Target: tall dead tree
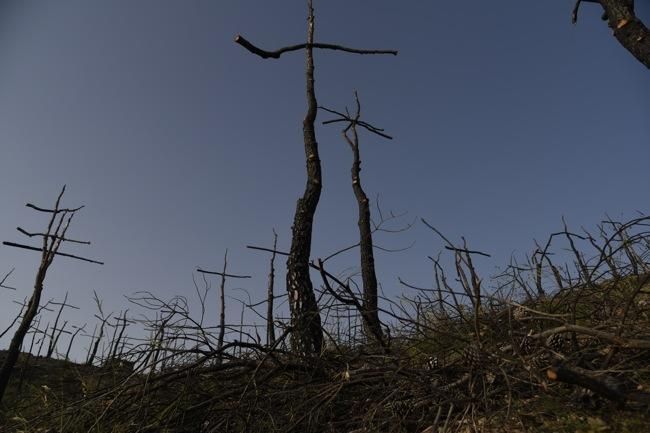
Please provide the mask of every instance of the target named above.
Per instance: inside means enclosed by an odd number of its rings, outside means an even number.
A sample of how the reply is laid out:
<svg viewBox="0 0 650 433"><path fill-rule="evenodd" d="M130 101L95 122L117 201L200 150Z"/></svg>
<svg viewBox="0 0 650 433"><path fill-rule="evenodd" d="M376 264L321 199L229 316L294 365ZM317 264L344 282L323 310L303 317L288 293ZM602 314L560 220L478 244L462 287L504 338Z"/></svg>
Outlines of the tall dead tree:
<svg viewBox="0 0 650 433"><path fill-rule="evenodd" d="M220 293L220 306L219 321L220 319L219 327L218 346L218 350L221 350L223 346L225 331L225 285L226 281L227 261L227 257L228 251L226 250L224 254L224 258L223 271L221 276Z"/></svg>
<svg viewBox="0 0 650 433"><path fill-rule="evenodd" d="M618 40L620 44L630 52L634 57L648 68L650 68L650 31L640 19L635 15L634 0L577 0L574 7L572 15L572 20L574 24L577 22L579 6L582 2L597 3L601 5L604 11L603 20L608 21L608 25L612 29L614 37Z"/></svg>
<svg viewBox="0 0 650 433"><path fill-rule="evenodd" d="M273 346L275 342L274 315L274 291L275 269L274 264L276 255L277 241L277 233L273 230L274 237L273 248L273 252L270 261L270 267L268 279L267 294L267 327L266 331L267 337L266 342L269 347Z"/></svg>
<svg viewBox="0 0 650 433"><path fill-rule="evenodd" d="M314 125L317 114L317 102L314 83L314 48L336 50L359 54L389 54L396 55L397 51L387 50L360 50L332 44L316 43L314 39L315 18L312 0L308 0L308 15L307 42L281 48L275 51L267 51L259 48L238 34L234 41L248 50L248 51L265 59L278 59L282 54L304 49L306 53L306 82L307 112L303 122L303 133L307 172L307 181L303 196L297 202L292 229L292 241L287 263L286 283L290 302L292 334L291 339L293 350L300 354L311 355L320 353L323 345L323 335L320 316L309 272L313 222L322 189L321 167Z"/></svg>
<svg viewBox="0 0 650 433"><path fill-rule="evenodd" d="M381 343L383 342L383 335L378 312L378 285L375 268L369 200L362 186L360 174L361 170L361 163L358 132L357 127L361 127L384 138L393 139L389 135L385 134L382 129L360 120L361 114L361 106L357 93L355 92L356 111L353 116L346 110L346 114L322 107L325 111L340 116L336 119L325 121L324 124L343 122L348 124L341 133L353 152L353 161L351 171L352 188L358 205L358 218L360 257L363 286L363 301L361 314L363 319L364 329L367 336L373 337Z"/></svg>
<svg viewBox="0 0 650 433"><path fill-rule="evenodd" d="M54 209L46 209L28 203L27 206L39 212L50 214L50 219L45 233L30 233L19 227L18 231L29 237L43 238L43 243L41 248L10 242L3 242L4 245L41 252L41 261L36 275L33 292L19 326L11 341L4 364L0 372L0 403L5 393L11 375L18 358L24 338L31 327L32 322L37 314L47 272L56 255L68 257L101 265L101 262L65 253L58 252L63 242L82 244L87 244L91 242L73 240L65 237L73 217L83 206L76 208L60 208L60 203L65 190L65 185L57 198Z"/></svg>

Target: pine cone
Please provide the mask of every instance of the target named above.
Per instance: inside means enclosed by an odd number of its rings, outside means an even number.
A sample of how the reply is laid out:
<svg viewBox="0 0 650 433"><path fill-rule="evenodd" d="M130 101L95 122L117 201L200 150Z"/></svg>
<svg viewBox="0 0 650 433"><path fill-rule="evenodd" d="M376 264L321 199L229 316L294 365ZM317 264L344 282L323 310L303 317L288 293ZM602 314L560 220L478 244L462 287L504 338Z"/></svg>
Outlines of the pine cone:
<svg viewBox="0 0 650 433"><path fill-rule="evenodd" d="M553 360L551 356L548 352L541 352L531 358L530 363L531 366L537 369L545 369L551 366Z"/></svg>
<svg viewBox="0 0 650 433"><path fill-rule="evenodd" d="M552 350L556 352L562 353L566 346L566 339L563 334L553 334L549 336L546 340L546 346Z"/></svg>
<svg viewBox="0 0 650 433"><path fill-rule="evenodd" d="M529 355L535 351L536 345L536 341L531 337L533 332L531 329L526 336L522 338L519 344L519 351L521 355Z"/></svg>

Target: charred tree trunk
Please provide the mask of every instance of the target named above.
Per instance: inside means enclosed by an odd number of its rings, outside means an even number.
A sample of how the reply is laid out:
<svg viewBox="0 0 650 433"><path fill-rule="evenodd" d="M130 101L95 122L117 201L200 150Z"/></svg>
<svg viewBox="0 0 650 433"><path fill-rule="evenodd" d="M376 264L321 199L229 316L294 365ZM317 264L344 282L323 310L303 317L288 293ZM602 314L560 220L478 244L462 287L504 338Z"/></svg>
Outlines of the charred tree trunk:
<svg viewBox="0 0 650 433"><path fill-rule="evenodd" d="M205 274L216 275L221 276L220 290L219 297L220 295L219 328L219 332L217 344L218 357L219 363L223 358L222 349L224 345L224 341L226 325L225 312L225 291L226 279L229 278L248 279L252 276L243 275L227 274L227 264L228 250L226 250L224 255L223 272L210 271L201 269L197 269L197 272Z"/></svg>
<svg viewBox="0 0 650 433"><path fill-rule="evenodd" d="M228 253L226 249L224 256L223 272L220 287L220 301L219 324L219 332L218 339L217 348L219 352L219 359L221 362L222 356L221 350L224 344L225 328L225 285L226 281L227 261L227 255Z"/></svg>
<svg viewBox="0 0 650 433"><path fill-rule="evenodd" d="M88 357L87 361L86 362L87 365L92 365L96 357L100 342L103 337L104 331L104 327L107 319L103 319L101 324L100 326L100 330L99 334L97 338L92 346L92 350Z"/></svg>
<svg viewBox="0 0 650 433"><path fill-rule="evenodd" d="M277 242L277 234L274 229L274 235L273 252L270 261L270 267L268 280L267 295L267 346L271 347L274 345L276 338L275 339L274 318L273 314L274 308L274 288L275 270L274 266L276 254Z"/></svg>
<svg viewBox="0 0 650 433"><path fill-rule="evenodd" d="M377 291L378 285L376 275L373 248L372 232L370 222L370 215L369 200L362 187L360 177L361 163L358 137L355 124L352 124L352 139L347 139L353 151L353 163L351 171L353 191L358 204L358 224L360 239L360 256L363 285L363 310L365 331L368 336L373 336L381 341L382 337L381 323L378 314L378 298Z"/></svg>
<svg viewBox="0 0 650 433"><path fill-rule="evenodd" d="M351 170L352 187L358 206L358 218L360 257L363 286L363 303L353 302L360 311L363 319L364 331L366 336L373 337L381 344L385 346L381 324L378 313L378 285L375 268L371 222L369 200L362 186L360 177L361 165L359 139L357 127L360 126L370 132L391 140L393 138L385 134L382 129L360 120L361 114L361 105L357 94L355 91L356 112L353 118L346 107L345 114L341 112L322 107L322 109L340 117L336 119L323 122L325 124L341 122L346 122L347 126L342 132L343 137L350 147L353 154L353 162Z"/></svg>
<svg viewBox="0 0 650 433"><path fill-rule="evenodd" d="M59 310L55 319L54 325L52 329L52 332L50 336L50 340L48 345L48 349L46 354L46 358L50 358L54 352L56 345L58 341L58 337L56 333L59 331L58 325L61 314L67 303L68 294L67 291L63 302L60 306ZM65 326L61 329L62 331Z"/></svg>
<svg viewBox="0 0 650 433"><path fill-rule="evenodd" d="M120 318L122 322L122 326L118 336L114 343L114 346L109 359L112 360L118 360L122 354L119 347L124 335L125 330L127 326L127 318L128 308L124 313L122 318L118 317L118 321L116 324L116 330L119 326Z"/></svg>
<svg viewBox="0 0 650 433"><path fill-rule="evenodd" d="M33 292L21 322L10 343L5 361L0 371L0 403L5 392L15 365L19 356L23 341L31 326L32 322L39 312L39 305L47 272L56 255L64 255L86 261L102 264L96 261L57 252L64 241L87 244L88 242L70 240L65 237L67 230L74 215L81 207L74 209L59 209L60 202L65 190L64 186L57 199L54 209L46 209L30 204L26 205L37 211L51 214L46 233L30 233L20 228L17 230L29 237L42 237L43 241L41 249L9 242L4 242L5 245L31 250L41 251L41 261L36 275Z"/></svg>
<svg viewBox="0 0 650 433"><path fill-rule="evenodd" d="M33 292L28 304L27 309L19 326L11 341L4 364L0 372L0 401L1 401L7 386L14 367L18 359L21 346L25 336L29 330L32 322L37 313L40 300L43 289L43 282L45 278L48 262L42 262L37 274Z"/></svg>
<svg viewBox="0 0 650 433"><path fill-rule="evenodd" d="M309 0L308 32L306 54L306 89L308 108L303 124L303 132L307 171L307 181L303 197L298 200L292 230L292 241L287 264L287 275L286 280L290 303L292 328L292 347L298 352L304 354L316 354L321 351L323 340L320 316L309 271L313 222L322 187L321 168L315 132L315 121L317 113L317 103L314 86L314 64L313 53L314 29L314 16L312 2Z"/></svg>

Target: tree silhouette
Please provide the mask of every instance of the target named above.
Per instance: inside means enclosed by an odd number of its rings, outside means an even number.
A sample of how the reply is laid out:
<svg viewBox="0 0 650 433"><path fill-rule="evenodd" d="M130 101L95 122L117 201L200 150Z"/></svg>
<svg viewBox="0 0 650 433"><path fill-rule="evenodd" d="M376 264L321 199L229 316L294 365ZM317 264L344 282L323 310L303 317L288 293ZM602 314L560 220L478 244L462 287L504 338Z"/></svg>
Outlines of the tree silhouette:
<svg viewBox="0 0 650 433"><path fill-rule="evenodd" d="M236 42L252 53L266 59L279 59L282 54L304 49L306 53L306 82L307 112L303 121L303 134L307 171L307 181L303 195L297 202L292 229L292 241L287 263L286 283L290 302L292 331L291 336L292 347L295 351L306 355L319 353L323 345L323 336L319 311L310 276L310 260L313 222L322 189L321 165L314 126L318 108L314 83L314 48L335 50L358 54L389 54L396 55L397 51L387 50L365 50L350 48L332 44L314 43L315 18L312 0L308 0L308 26L306 43L284 47L274 51L268 51L258 48L240 35L235 38Z"/></svg>

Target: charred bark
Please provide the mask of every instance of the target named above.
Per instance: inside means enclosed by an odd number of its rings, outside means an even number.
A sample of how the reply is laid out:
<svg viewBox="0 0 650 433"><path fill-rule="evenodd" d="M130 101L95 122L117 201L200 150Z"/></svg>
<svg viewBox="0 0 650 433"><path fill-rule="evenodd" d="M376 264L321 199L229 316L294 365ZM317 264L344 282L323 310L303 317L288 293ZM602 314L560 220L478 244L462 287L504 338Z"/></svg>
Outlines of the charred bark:
<svg viewBox="0 0 650 433"><path fill-rule="evenodd" d="M386 138L391 139L389 135L385 134L382 129L360 120L361 114L361 106L356 92L355 91L356 112L354 117L340 112L322 107L325 111L337 115L338 119L326 121L325 124L339 122L349 123L341 133L353 152L353 161L351 171L352 188L358 205L358 219L360 255L360 259L363 287L363 302L359 309L363 319L365 335L375 338L380 344L384 343L382 328L378 313L378 285L375 268L369 200L361 184L360 174L361 170L361 164L359 140L357 126L360 126L368 131Z"/></svg>
<svg viewBox="0 0 650 433"><path fill-rule="evenodd" d="M614 36L624 48L626 48L634 57L648 68L650 68L650 31L640 19L635 15L634 6L634 0L577 0L573 13L572 19L575 24L577 20L578 9L581 2L599 3L603 7L604 11L603 19L607 19L609 27L613 30Z"/></svg>
<svg viewBox="0 0 650 433"><path fill-rule="evenodd" d="M361 164L356 128L353 127L354 142L357 142L352 148L354 159L351 172L352 174L352 186L358 205L358 224L360 239L360 256L363 287L363 303L364 313L368 319L365 322L366 330L366 334L381 337L382 333L378 313L378 307L377 282L373 249L372 233L370 223L370 215L369 200L362 187L360 178Z"/></svg>
<svg viewBox="0 0 650 433"><path fill-rule="evenodd" d="M633 4L626 0L601 0L601 3L607 15L609 27L613 30L614 36L619 42L624 47L638 60L648 68L650 68L650 32L641 20L637 18L634 12Z"/></svg>
<svg viewBox="0 0 650 433"><path fill-rule="evenodd" d="M321 166L314 126L317 114L317 103L314 85L314 63L313 48L336 50L357 54L386 54L397 55L397 50L365 50L349 48L332 44L314 43L314 17L313 0L308 0L308 30L306 43L284 47L274 51L267 51L257 47L240 35L235 38L235 42L254 54L265 59L279 59L282 54L303 49L306 51L306 82L307 112L303 122L303 136L306 161L307 181L303 195L297 202L292 229L292 241L287 263L287 271L286 282L291 312L291 340L294 352L306 355L319 354L323 345L323 335L320 314L309 273L313 223L322 188Z"/></svg>
<svg viewBox="0 0 650 433"><path fill-rule="evenodd" d="M303 122L303 134L307 173L307 181L303 197L298 200L292 230L292 241L287 264L287 288L289 296L293 329L291 341L294 349L303 354L316 354L320 352L323 342L320 316L309 272L309 264L311 249L313 220L320 197L322 186L321 167L315 131L315 123L317 112L317 103L314 85L314 63L313 52L314 28L313 2L309 1L308 30L306 52L306 80L307 112Z"/></svg>
<svg viewBox="0 0 650 433"><path fill-rule="evenodd" d="M18 359L23 341L31 326L32 322L39 312L39 305L43 290L43 285L49 268L57 254L64 255L58 252L62 242L75 242L65 237L74 213L83 207L72 209L63 209L58 207L65 190L64 186L57 199L54 209L45 209L29 204L27 206L37 211L51 214L46 233L28 233L20 229L21 233L25 234L30 237L42 237L43 241L41 249L31 247L27 248L41 251L41 261L35 279L34 288L23 317L10 343L4 363L0 371L0 403L5 392L15 365ZM91 260L69 255L67 256L87 261ZM92 261L96 263L102 262Z"/></svg>

